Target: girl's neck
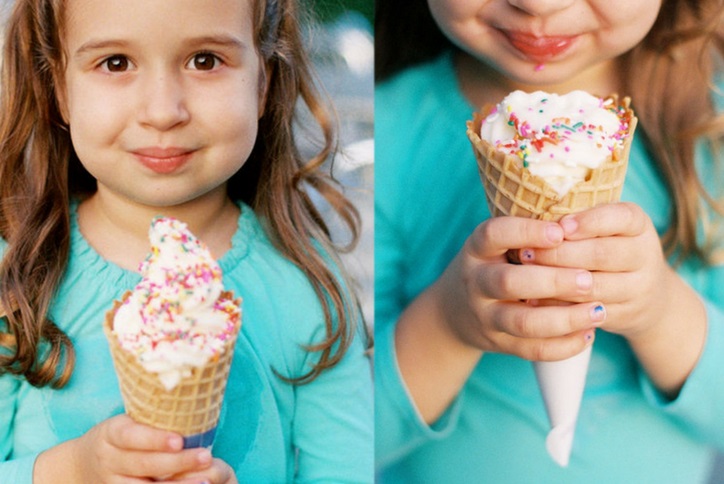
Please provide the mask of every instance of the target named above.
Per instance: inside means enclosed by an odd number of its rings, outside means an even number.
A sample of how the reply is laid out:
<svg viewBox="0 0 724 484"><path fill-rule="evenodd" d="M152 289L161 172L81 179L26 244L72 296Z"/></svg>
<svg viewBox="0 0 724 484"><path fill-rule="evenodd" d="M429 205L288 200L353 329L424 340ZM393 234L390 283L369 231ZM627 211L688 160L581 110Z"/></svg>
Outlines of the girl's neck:
<svg viewBox="0 0 724 484"><path fill-rule="evenodd" d="M612 60L592 67L573 78L564 82L552 84L526 84L507 78L490 66L461 51L456 51L454 59L454 64L460 88L467 100L474 106L483 106L487 104L496 104L512 91L521 90L528 92L540 90L552 93L562 94L575 90L584 90L593 94L603 96L613 93L621 93L620 71L616 61Z"/></svg>
<svg viewBox="0 0 724 484"><path fill-rule="evenodd" d="M80 230L86 240L103 258L126 269L136 271L140 263L148 254L150 247L148 232L152 219L160 215L174 217L188 224L190 230L208 246L215 258L220 258L231 246L231 239L236 231L240 208L227 197L224 188L186 203L170 207L155 207L143 205L116 196L106 190L101 189L80 204L78 210L78 218Z"/></svg>

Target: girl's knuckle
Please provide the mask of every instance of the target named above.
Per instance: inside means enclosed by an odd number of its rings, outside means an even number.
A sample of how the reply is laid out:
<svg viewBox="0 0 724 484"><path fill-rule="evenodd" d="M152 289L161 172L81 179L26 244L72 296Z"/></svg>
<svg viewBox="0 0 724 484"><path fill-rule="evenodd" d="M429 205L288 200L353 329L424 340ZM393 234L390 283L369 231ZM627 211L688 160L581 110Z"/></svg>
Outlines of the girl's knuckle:
<svg viewBox="0 0 724 484"><path fill-rule="evenodd" d="M533 330L535 326L531 311L516 311L512 316L510 324L511 329L515 332L516 335L523 336L530 336L533 334Z"/></svg>

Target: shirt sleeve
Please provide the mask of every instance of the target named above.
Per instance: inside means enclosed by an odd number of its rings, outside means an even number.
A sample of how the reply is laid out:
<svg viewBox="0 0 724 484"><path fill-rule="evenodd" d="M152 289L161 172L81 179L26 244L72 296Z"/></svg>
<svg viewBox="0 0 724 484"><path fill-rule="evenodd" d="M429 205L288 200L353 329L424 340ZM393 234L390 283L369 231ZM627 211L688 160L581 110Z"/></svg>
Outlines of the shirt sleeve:
<svg viewBox="0 0 724 484"><path fill-rule="evenodd" d="M644 395L650 403L678 423L695 438L708 442L724 451L724 370L724 310L709 302L705 302L707 317L707 332L706 341L700 358L675 400L668 399L658 391L649 378L642 371L640 376Z"/></svg>
<svg viewBox="0 0 724 484"><path fill-rule="evenodd" d="M32 484L32 476L34 463L37 455L32 455L17 459L13 459L13 425L17 403L17 397L20 384L18 379L11 375L5 374L0 377L0 457L0 474L2 482L10 482L18 484Z"/></svg>
<svg viewBox="0 0 724 484"><path fill-rule="evenodd" d="M372 372L370 362L365 350L364 337L359 334L353 341L341 361L334 367L324 371L310 383L297 386L293 435L294 446L298 449L296 482L373 483L374 455L373 447ZM316 357L314 353L310 353L310 358Z"/></svg>
<svg viewBox="0 0 724 484"><path fill-rule="evenodd" d="M386 216L384 207L381 203L376 206L375 233L375 425L375 465L380 469L403 457L428 441L445 437L456 427L460 410L460 398L456 399L441 418L432 426L427 425L419 414L408 392L398 367L394 343L396 323L404 308L404 296L400 281L404 281L404 269L402 261L404 257L404 242Z"/></svg>
<svg viewBox="0 0 724 484"><path fill-rule="evenodd" d="M408 392L398 368L394 347L394 324L388 324L375 332L375 423L377 430L375 434L375 464L379 470L402 458L427 442L447 437L457 426L461 409L461 396L457 397L440 418L433 425L428 425L419 414Z"/></svg>

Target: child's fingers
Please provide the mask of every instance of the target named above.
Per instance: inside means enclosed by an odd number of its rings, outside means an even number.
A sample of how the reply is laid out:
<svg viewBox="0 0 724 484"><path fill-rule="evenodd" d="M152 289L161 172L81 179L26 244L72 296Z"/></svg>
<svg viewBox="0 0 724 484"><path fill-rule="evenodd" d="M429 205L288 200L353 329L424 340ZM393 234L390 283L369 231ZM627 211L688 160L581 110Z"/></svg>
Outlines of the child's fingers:
<svg viewBox="0 0 724 484"><path fill-rule="evenodd" d="M212 465L208 468L201 471L196 471L175 475L171 481L175 484L197 484L202 482L206 482L216 484L228 484L238 482L234 473L230 466L220 459L214 459Z"/></svg>
<svg viewBox="0 0 724 484"><path fill-rule="evenodd" d="M501 256L509 249L513 248L532 247L550 248L560 244L563 239L563 230L557 223L547 222L516 217L497 217L488 220L478 226L468 240L468 250L471 255L481 259Z"/></svg>
<svg viewBox="0 0 724 484"><path fill-rule="evenodd" d="M551 338L564 336L595 328L603 324L606 318L606 309L600 302L561 306L557 305L534 307L524 303L510 303L494 305L491 311L491 321L497 330L504 333L523 338Z"/></svg>
<svg viewBox="0 0 724 484"><path fill-rule="evenodd" d="M579 268L591 271L622 272L636 270L641 266L643 258L639 250L639 245L632 245L632 239L625 237L605 237L603 238L593 238L575 241L568 241L553 249L521 249L519 259L522 264L536 264L559 267Z"/></svg>
<svg viewBox="0 0 724 484"><path fill-rule="evenodd" d="M124 453L123 458L118 460L113 467L114 472L119 475L135 477L156 477L160 479L170 476L193 472L208 468L212 461L210 450L203 448L197 449L187 449L176 453L156 452L146 452L136 451Z"/></svg>
<svg viewBox="0 0 724 484"><path fill-rule="evenodd" d="M500 339L498 344L502 352L515 355L527 360L534 361L559 361L573 356L579 353L592 344L595 338L595 329L589 329L554 338L520 338L505 334Z"/></svg>
<svg viewBox="0 0 724 484"><path fill-rule="evenodd" d="M482 295L488 298L502 300L545 299L549 298L564 299L570 299L584 296L590 293L593 282L593 276L589 271L569 268L558 268L536 265L489 264L485 269L478 272L476 283Z"/></svg>
<svg viewBox="0 0 724 484"><path fill-rule="evenodd" d="M647 228L649 219L640 207L631 203L615 203L601 205L579 213L566 216L559 222L564 231L566 240L578 240L593 237L599 237L620 235L625 236L634 236L642 234Z"/></svg>
<svg viewBox="0 0 724 484"><path fill-rule="evenodd" d="M136 423L128 415L119 415L108 420L106 428L106 439L111 445L120 449L129 449L141 451L176 452L182 449L183 445L183 440L180 435L148 426Z"/></svg>

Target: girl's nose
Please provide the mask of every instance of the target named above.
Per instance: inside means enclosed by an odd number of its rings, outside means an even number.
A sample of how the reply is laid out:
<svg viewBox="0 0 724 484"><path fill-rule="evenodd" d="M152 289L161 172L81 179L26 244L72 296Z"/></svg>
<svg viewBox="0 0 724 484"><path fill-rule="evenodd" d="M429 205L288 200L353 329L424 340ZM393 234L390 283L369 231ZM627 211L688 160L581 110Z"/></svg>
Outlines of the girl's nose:
<svg viewBox="0 0 724 484"><path fill-rule="evenodd" d="M509 4L526 13L533 16L546 16L565 9L572 5L576 0L508 0Z"/></svg>
<svg viewBox="0 0 724 484"><path fill-rule="evenodd" d="M142 96L140 100L139 120L142 124L161 131L169 130L176 126L185 124L191 118L186 103L186 95L182 79L178 76L171 73L151 75L146 81L146 88L142 90Z"/></svg>

